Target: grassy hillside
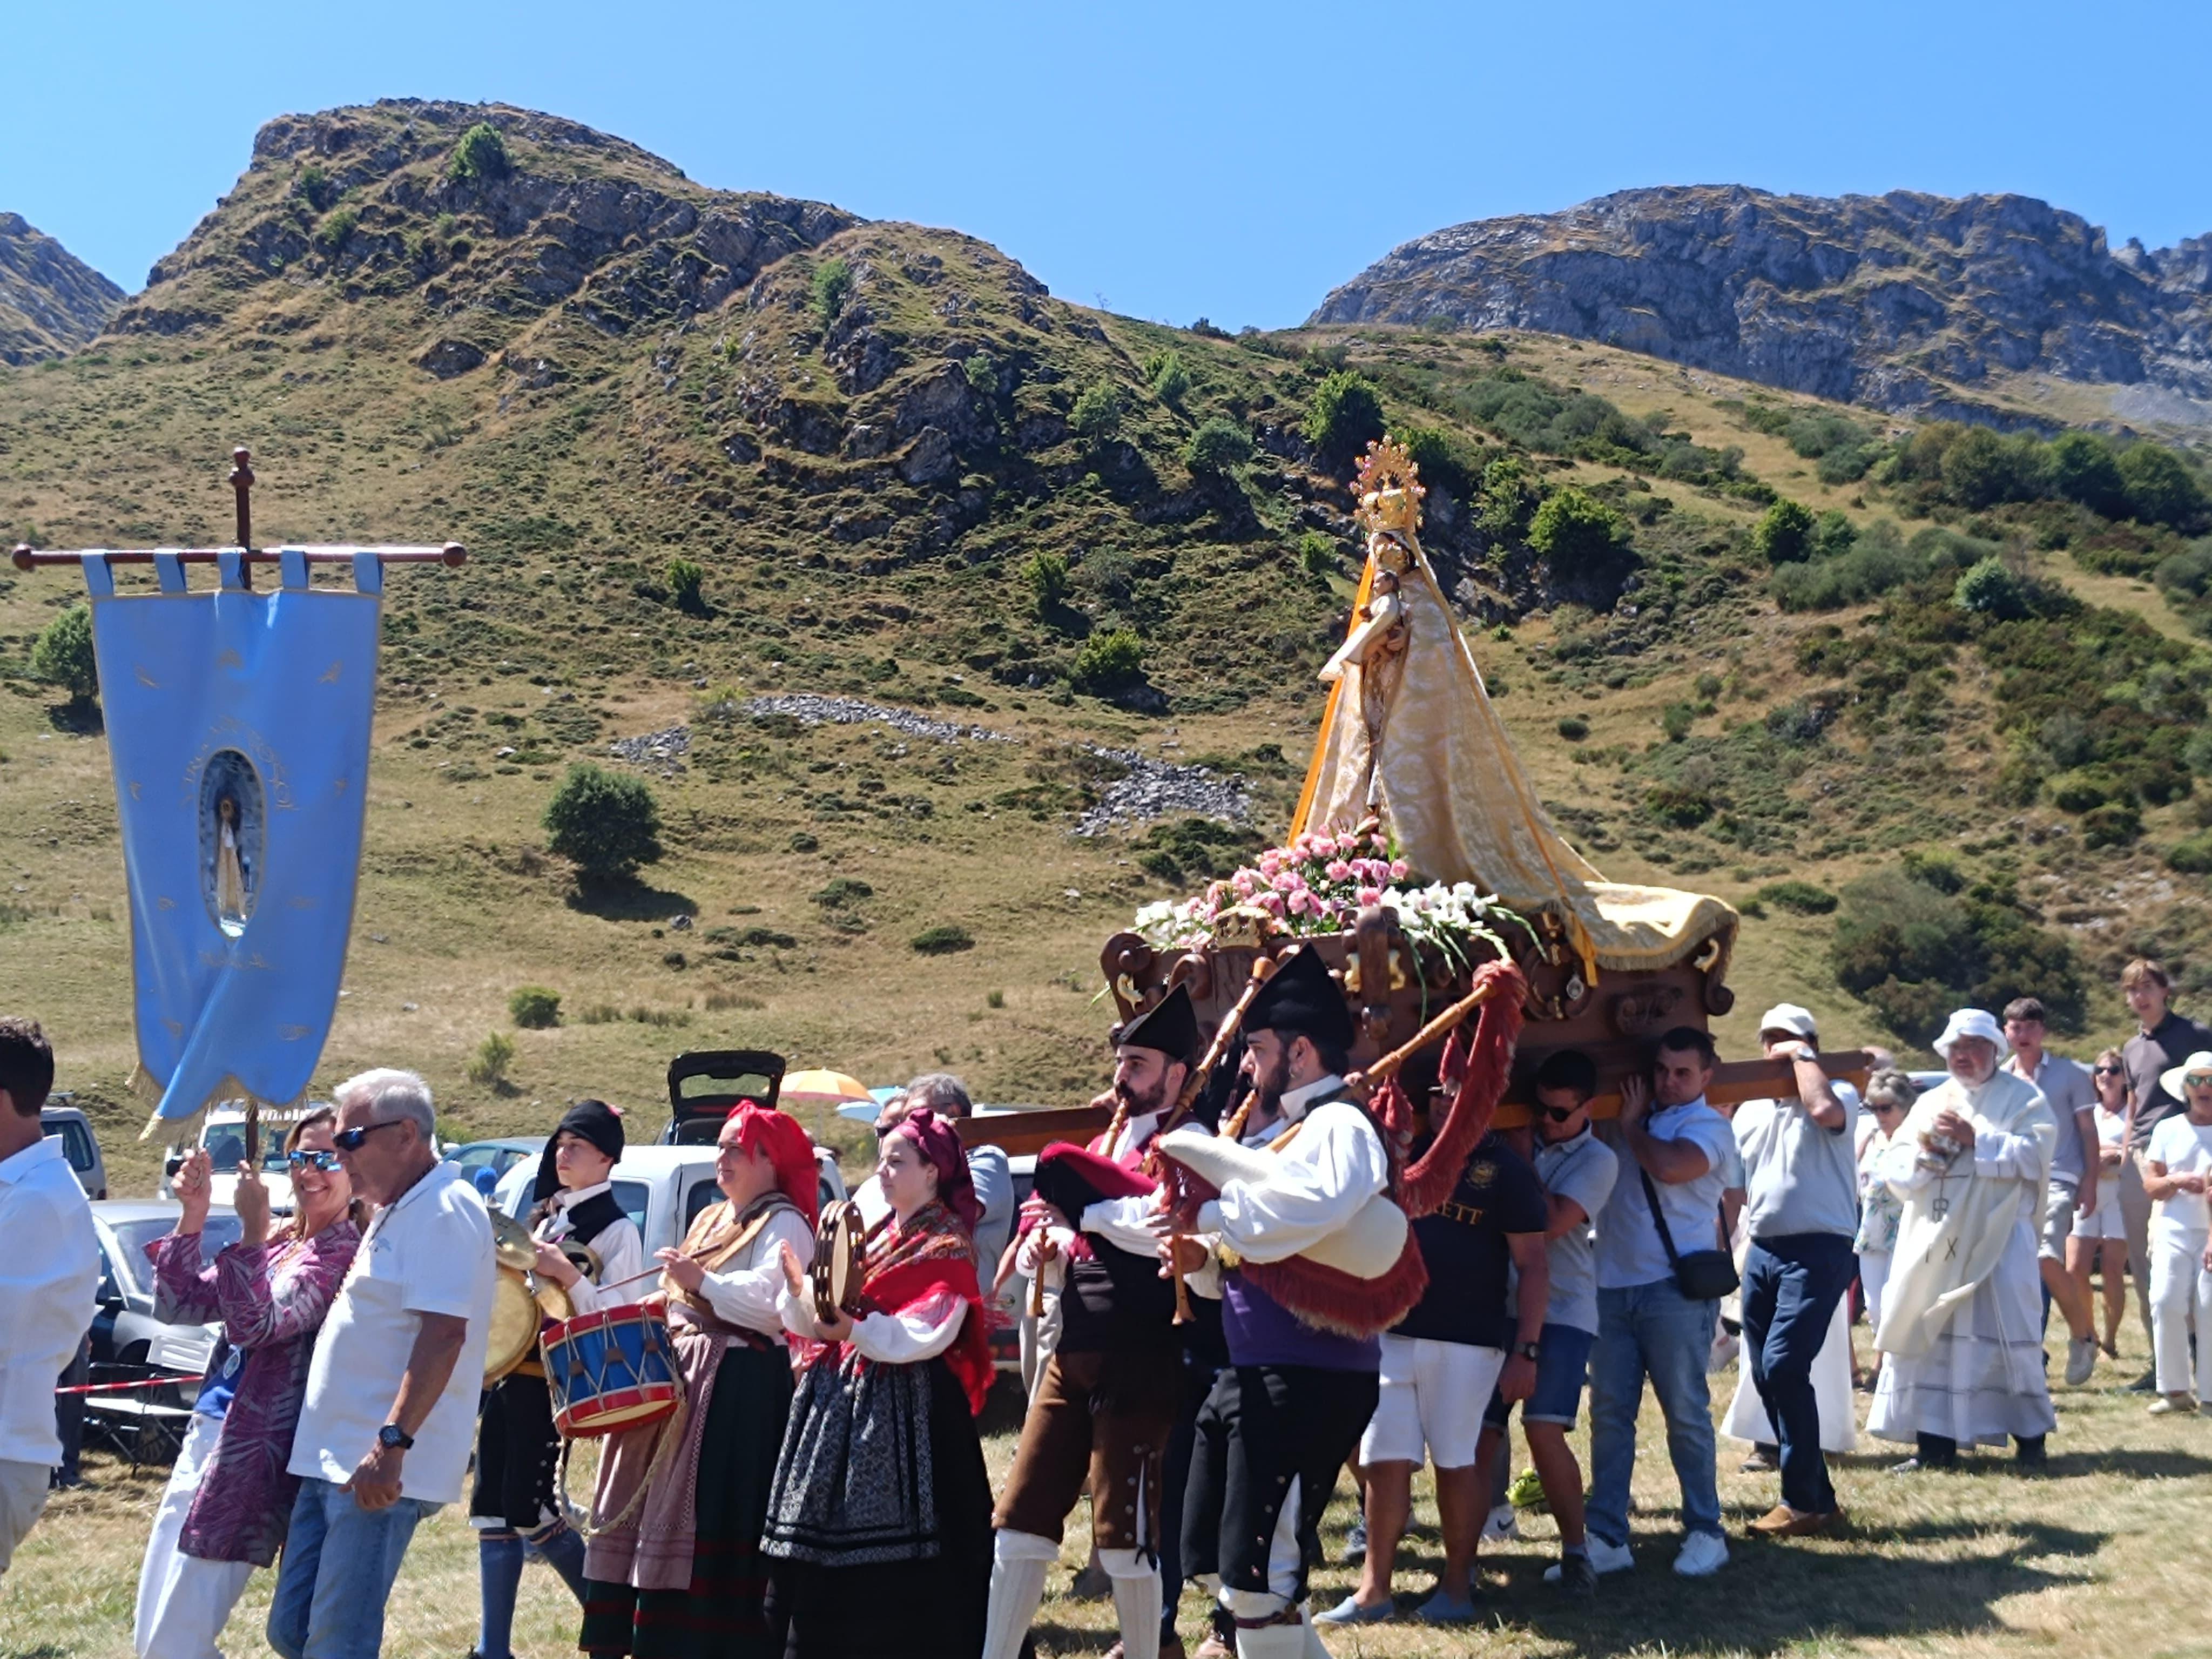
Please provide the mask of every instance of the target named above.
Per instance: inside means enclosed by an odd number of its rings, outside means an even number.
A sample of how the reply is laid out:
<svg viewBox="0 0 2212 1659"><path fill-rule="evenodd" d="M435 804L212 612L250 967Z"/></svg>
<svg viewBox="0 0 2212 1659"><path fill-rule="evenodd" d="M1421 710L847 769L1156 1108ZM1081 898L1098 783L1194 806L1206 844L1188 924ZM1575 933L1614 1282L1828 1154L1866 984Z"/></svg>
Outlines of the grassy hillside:
<svg viewBox="0 0 2212 1659"><path fill-rule="evenodd" d="M2088 847L2080 798L2019 774L2011 635L1946 608L1959 571L1923 556L1911 581L1832 611L1779 609L1756 526L1784 495L1880 541L1882 519L2012 558L2046 626L2100 639L2148 726L2187 726L2212 670L2187 617L2151 584L2064 541L1882 481L1901 427L1615 350L1553 339L1358 330L1237 337L1146 325L1055 301L1006 255L963 235L703 187L622 142L526 111L398 102L272 123L240 183L100 342L62 361L0 372L0 538L70 547L227 538L228 447L253 448L263 539L463 539L465 570L397 572L391 584L361 903L326 1073L382 1060L423 1068L459 1131L524 1131L586 1091L644 1105L680 1048L760 1042L878 1081L948 1064L992 1099L1068 1101L1096 1088L1105 1062L1096 951L1137 905L1196 879L1215 857L1165 821L1071 833L1140 757L1246 781L1251 845L1285 823L1321 706L1313 675L1341 629L1357 567L1344 485L1372 392L1393 431L1415 434L1433 489L1426 540L1545 797L1609 876L1692 884L1750 906L1730 1043L1778 997L1807 1001L1843 1040L1915 1029L1914 975L1961 951L2007 971L2057 949L2080 984L2082 1042L2123 1025L2101 977L2125 951L2155 943L2203 979L2203 877L2167 862L2197 831L2189 750L2148 785L2096 747L2076 764L2129 796L2136 834ZM0 881L0 1006L39 1012L121 1144L131 1054L123 885L104 744L27 669L34 636L76 597L60 574L0 575L0 782L19 834ZM538 823L564 767L681 724L681 771L651 770L669 854L629 888L580 888ZM1884 958L1906 991L1839 987L1829 950L1838 914L1878 929L1899 908L1942 927ZM753 702L785 693L855 697L982 734L805 721ZM1880 457L1837 483L1788 434L1799 415L1847 422ZM562 994L557 1028L512 1031L506 1001L525 982ZM495 1030L518 1045L506 1083L469 1082L469 1060ZM1597 505L1551 541L1537 507L1567 493ZM1867 873L1920 884L1819 908ZM911 941L948 926L973 946L928 954Z"/></svg>

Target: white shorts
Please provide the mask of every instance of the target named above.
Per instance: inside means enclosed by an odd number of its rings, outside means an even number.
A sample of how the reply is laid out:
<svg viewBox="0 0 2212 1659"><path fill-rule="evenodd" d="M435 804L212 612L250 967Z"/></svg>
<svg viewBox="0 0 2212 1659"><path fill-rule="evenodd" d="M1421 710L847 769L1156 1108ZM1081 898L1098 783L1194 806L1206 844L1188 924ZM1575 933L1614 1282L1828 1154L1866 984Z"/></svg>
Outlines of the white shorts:
<svg viewBox="0 0 2212 1659"><path fill-rule="evenodd" d="M2071 1237L2095 1240L2107 1239L2124 1240L2127 1237L2124 1212L2120 1201L2120 1181L2116 1177L2100 1182L2096 1207L2088 1216L2075 1215L2071 1229Z"/></svg>
<svg viewBox="0 0 2212 1659"><path fill-rule="evenodd" d="M1485 1416L1506 1355L1503 1349L1387 1334L1381 1336L1380 1388L1377 1404L1360 1442L1359 1460L1364 1464L1389 1462L1423 1462L1425 1451L1438 1469L1472 1467Z"/></svg>

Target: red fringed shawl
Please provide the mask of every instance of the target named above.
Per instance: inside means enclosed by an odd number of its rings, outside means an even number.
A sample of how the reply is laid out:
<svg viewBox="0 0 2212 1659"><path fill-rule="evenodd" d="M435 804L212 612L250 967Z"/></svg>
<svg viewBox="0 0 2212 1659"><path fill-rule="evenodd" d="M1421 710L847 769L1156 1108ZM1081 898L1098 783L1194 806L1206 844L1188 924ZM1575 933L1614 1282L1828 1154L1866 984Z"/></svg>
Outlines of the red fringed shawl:
<svg viewBox="0 0 2212 1659"><path fill-rule="evenodd" d="M994 1376L984 1308L970 1237L941 1204L933 1203L919 1212L903 1230L891 1218L880 1223L867 1241L867 1262L860 1295L860 1317L876 1311L899 1316L934 1303L955 1297L968 1304L959 1331L942 1357L966 1394L972 1415L980 1414ZM805 1344L809 1364L826 1353L833 1364L842 1363L843 1344Z"/></svg>

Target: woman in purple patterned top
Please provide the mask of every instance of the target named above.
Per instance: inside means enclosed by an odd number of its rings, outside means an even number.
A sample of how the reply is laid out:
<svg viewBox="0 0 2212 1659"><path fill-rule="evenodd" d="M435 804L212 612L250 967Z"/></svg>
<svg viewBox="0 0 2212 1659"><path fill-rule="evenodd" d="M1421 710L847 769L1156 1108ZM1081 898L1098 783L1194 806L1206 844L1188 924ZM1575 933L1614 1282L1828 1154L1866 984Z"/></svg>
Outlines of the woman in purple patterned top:
<svg viewBox="0 0 2212 1659"><path fill-rule="evenodd" d="M325 1106L296 1121L285 1139L296 1214L271 1237L269 1194L255 1170L241 1164L234 1201L243 1237L204 1264L201 1239L210 1205L211 1162L204 1150L188 1155L173 1183L184 1207L175 1232L147 1246L156 1279L156 1317L172 1322L220 1321L222 1328L183 1447L159 1506L139 1583L134 1643L139 1659L222 1659L215 1644L253 1568L275 1563L299 1482L286 1474L315 1336L360 1244L362 1219L333 1144L336 1114Z"/></svg>

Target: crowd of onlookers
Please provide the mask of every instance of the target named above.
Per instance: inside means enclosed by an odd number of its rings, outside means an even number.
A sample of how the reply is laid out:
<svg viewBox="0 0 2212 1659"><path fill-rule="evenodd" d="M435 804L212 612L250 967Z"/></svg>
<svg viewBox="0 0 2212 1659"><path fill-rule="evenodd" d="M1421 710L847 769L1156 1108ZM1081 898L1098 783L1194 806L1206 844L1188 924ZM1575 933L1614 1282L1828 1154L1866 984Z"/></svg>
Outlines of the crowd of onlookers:
<svg viewBox="0 0 2212 1659"><path fill-rule="evenodd" d="M2053 1425L2043 1332L2054 1312L2067 1330L2063 1382L2079 1386L2117 1354L2130 1275L2154 1364L2139 1382L2160 1414L2212 1408L2212 1031L2174 1011L2166 969L2137 959L2120 981L2138 1030L2085 1066L2051 1051L2039 1002L1954 1012L1936 1044L1947 1072L1930 1087L1881 1056L1863 1092L1827 1073L1813 1014L1785 1003L1763 1015L1759 1042L1791 1079L1774 1097L1716 1105L1708 1098L1718 1057L1710 1036L1684 1026L1658 1039L1648 1074L1624 1080L1617 1116L1593 1122L1600 1079L1585 1055L1554 1053L1534 1078L1532 1121L1479 1144L1449 1205L1416 1224L1434 1285L1446 1287L1382 1340L1379 1401L1354 1462L1364 1498L1359 1587L1318 1621L1339 1626L1397 1616L1391 1577L1414 1470L1436 1464L1446 1570L1418 1617L1469 1617L1480 1540L1512 1528L1504 1449L1516 1406L1533 1473L1559 1529L1561 1559L1546 1577L1575 1595L1631 1566L1630 1493L1644 1391L1656 1395L1681 1501L1678 1574L1707 1576L1727 1562L1708 1372L1738 1355L1744 1379L1724 1430L1752 1443L1747 1467L1778 1474L1779 1502L1748 1529L1770 1539L1823 1532L1841 1516L1826 1455L1855 1436L1852 1382L1874 1394L1866 1431L1910 1447L1900 1474L1946 1467L1970 1446L2014 1444L2020 1465L2040 1467ZM474 1433L493 1275L491 1229L477 1195L437 1153L429 1090L410 1073L356 1077L286 1139L298 1210L274 1218L258 1176L240 1178L240 1243L204 1260L205 1159L180 1170L179 1228L149 1252L165 1306L223 1328L150 1544L140 1588L137 1647L142 1656L207 1652L253 1568L283 1559L268 1638L289 1659L377 1652L383 1607L416 1522L459 1495ZM54 1378L73 1362L92 1310L99 1256L83 1194L40 1124L53 1056L34 1023L0 1018L0 1572L44 1507L56 1453ZM1589 1389L1589 1480L1568 1443ZM1856 1363L1851 1309L1872 1331L1872 1364Z"/></svg>

